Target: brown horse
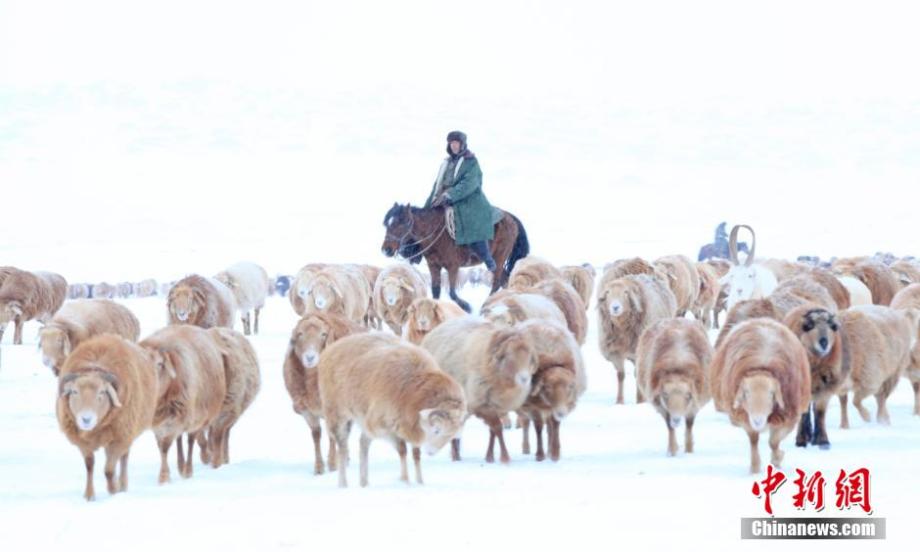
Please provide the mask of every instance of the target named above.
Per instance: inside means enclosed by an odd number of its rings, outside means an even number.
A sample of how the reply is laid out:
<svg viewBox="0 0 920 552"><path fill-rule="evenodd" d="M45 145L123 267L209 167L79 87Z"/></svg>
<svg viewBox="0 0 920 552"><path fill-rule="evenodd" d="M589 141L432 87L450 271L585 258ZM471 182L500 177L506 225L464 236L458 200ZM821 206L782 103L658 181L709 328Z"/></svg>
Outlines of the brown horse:
<svg viewBox="0 0 920 552"><path fill-rule="evenodd" d="M386 234L382 247L383 254L390 258L398 254L413 263L417 263L424 257L431 275L432 294L435 299L439 298L441 287L441 268L447 268L450 286L449 297L467 312L471 312L471 306L457 295L458 268L477 265L483 261L468 246L458 246L447 231L444 207L420 208L395 203L384 218ZM496 266L493 275L492 293L506 284L508 277L516 262L529 254L529 244L526 232L520 220L512 214L503 211L504 216L495 226L495 237L489 244Z"/></svg>

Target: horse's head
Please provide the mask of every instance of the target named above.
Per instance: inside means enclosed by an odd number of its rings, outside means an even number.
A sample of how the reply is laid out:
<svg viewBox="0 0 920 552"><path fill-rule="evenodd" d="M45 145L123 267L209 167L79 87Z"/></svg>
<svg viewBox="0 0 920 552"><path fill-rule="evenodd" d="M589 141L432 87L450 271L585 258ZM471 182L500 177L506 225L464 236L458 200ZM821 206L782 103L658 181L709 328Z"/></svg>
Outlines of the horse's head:
<svg viewBox="0 0 920 552"><path fill-rule="evenodd" d="M413 225L410 206L394 203L385 216L383 223L386 229L386 234L381 249L384 255L388 257L393 257L400 252L407 237L411 234Z"/></svg>

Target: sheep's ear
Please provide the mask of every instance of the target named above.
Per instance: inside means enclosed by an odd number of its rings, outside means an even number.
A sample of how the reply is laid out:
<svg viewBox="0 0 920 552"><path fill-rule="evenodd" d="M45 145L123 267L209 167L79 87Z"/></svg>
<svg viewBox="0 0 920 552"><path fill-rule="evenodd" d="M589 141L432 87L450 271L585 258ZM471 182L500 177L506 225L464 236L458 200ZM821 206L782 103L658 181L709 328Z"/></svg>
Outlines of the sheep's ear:
<svg viewBox="0 0 920 552"><path fill-rule="evenodd" d="M629 291L629 297L630 303L634 311L640 313L643 311L641 303L636 295L635 291Z"/></svg>
<svg viewBox="0 0 920 552"><path fill-rule="evenodd" d="M170 358L168 352L162 349L158 349L158 357L156 361L157 363L158 369L165 371L171 379L177 379L177 374L173 366Z"/></svg>
<svg viewBox="0 0 920 552"><path fill-rule="evenodd" d="M63 335L63 352L65 357L70 355L72 351L72 344L70 339L67 335Z"/></svg>
<svg viewBox="0 0 920 552"><path fill-rule="evenodd" d="M785 406L781 387L777 384L777 388L774 393L774 399L776 403L780 410L784 410Z"/></svg>
<svg viewBox="0 0 920 552"><path fill-rule="evenodd" d="M411 293L415 291L415 287L410 283L405 281L402 281L400 285L401 288L406 290L410 292Z"/></svg>
<svg viewBox="0 0 920 552"><path fill-rule="evenodd" d="M105 390L114 408L121 408L122 404L119 400L116 391L114 387L111 383L107 382L105 384Z"/></svg>
<svg viewBox="0 0 920 552"><path fill-rule="evenodd" d="M339 288L334 282L331 287L332 290L335 296L336 295L341 301L344 297L342 292Z"/></svg>
<svg viewBox="0 0 920 552"><path fill-rule="evenodd" d="M536 397L543 391L544 385L542 378L534 378L532 384L530 395L532 397Z"/></svg>
<svg viewBox="0 0 920 552"><path fill-rule="evenodd" d="M744 398L745 393L743 388L739 388L735 396L733 404L733 409L737 410L742 408L742 402Z"/></svg>
<svg viewBox="0 0 920 552"><path fill-rule="evenodd" d="M71 389L69 384L78 378L80 374L74 373L70 373L61 378L59 382L59 388L58 390L59 396L63 396Z"/></svg>
<svg viewBox="0 0 920 552"><path fill-rule="evenodd" d="M423 427L426 427L430 425L430 418L435 409L431 408L426 409L419 410L419 420Z"/></svg>

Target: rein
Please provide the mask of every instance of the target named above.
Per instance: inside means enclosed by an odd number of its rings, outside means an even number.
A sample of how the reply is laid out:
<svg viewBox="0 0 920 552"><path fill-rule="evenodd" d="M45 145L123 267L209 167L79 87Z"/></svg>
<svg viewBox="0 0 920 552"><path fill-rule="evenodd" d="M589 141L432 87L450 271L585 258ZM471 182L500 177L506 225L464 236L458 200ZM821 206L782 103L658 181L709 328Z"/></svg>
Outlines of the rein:
<svg viewBox="0 0 920 552"><path fill-rule="evenodd" d="M442 224L439 230L435 230L423 237L415 240L410 244L415 245L421 244L433 236L435 236L431 243L413 256L413 257L417 257L421 256L435 245L439 239L451 224L447 223ZM400 239L400 244L411 233L414 228L415 219L410 211L410 224L408 229L404 235Z"/></svg>

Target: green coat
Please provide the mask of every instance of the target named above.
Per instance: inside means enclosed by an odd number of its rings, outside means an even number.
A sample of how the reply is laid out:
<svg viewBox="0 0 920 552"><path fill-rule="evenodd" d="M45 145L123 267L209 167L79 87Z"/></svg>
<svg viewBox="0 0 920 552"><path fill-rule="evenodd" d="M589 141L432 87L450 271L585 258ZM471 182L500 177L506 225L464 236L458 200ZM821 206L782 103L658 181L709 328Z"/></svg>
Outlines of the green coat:
<svg viewBox="0 0 920 552"><path fill-rule="evenodd" d="M446 188L447 194L452 202L456 231L456 244L465 245L480 241L492 240L494 236L493 211L491 205L482 191L482 173L477 159L473 156L463 158L452 186ZM437 191L439 178L435 182L431 192L425 204L426 208L431 206ZM445 159L441 173L446 167L447 163Z"/></svg>

